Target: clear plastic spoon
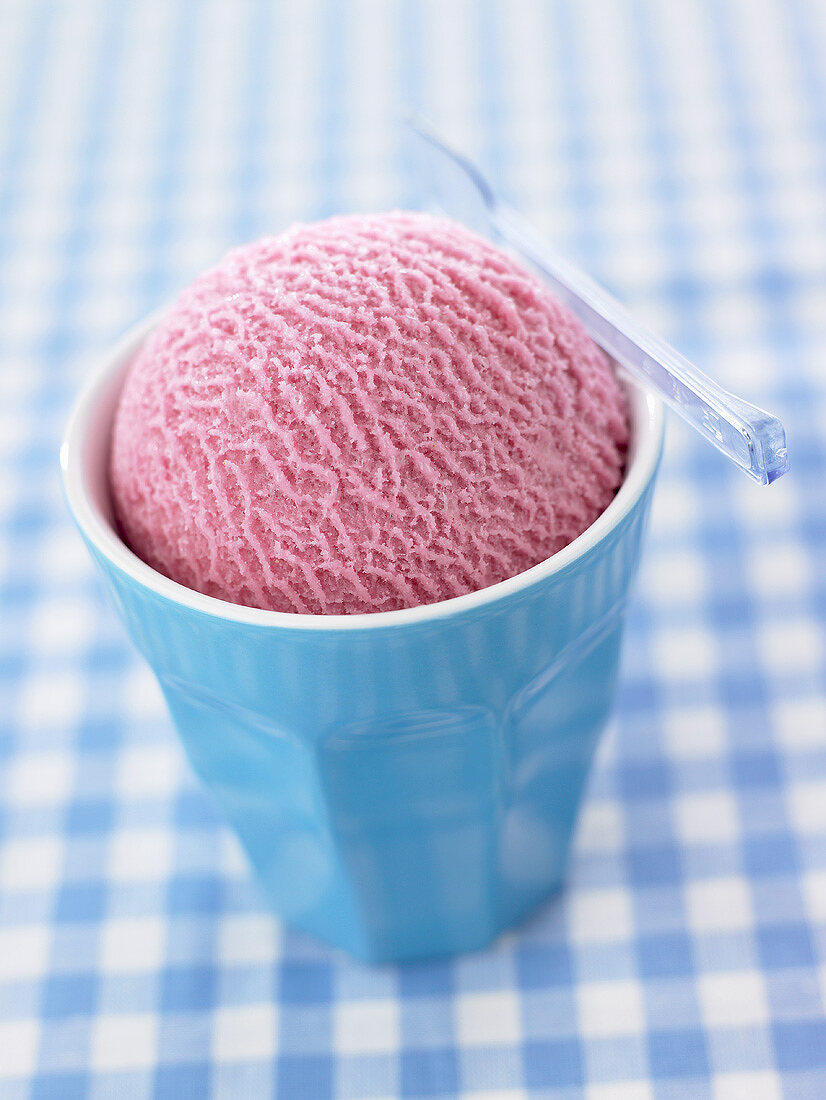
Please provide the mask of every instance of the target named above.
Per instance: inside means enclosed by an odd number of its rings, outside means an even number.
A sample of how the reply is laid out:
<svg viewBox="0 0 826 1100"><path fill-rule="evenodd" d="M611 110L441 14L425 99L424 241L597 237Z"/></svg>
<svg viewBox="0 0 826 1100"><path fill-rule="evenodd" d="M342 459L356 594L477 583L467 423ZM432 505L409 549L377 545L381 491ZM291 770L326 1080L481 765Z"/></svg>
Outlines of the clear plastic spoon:
<svg viewBox="0 0 826 1100"><path fill-rule="evenodd" d="M660 338L637 323L616 299L535 235L515 211L500 202L477 166L446 144L425 121L414 117L409 120L438 202L445 213L510 246L539 271L558 297L577 315L593 340L624 368L654 391L697 431L759 483L770 484L789 469L784 427L776 417L723 389Z"/></svg>

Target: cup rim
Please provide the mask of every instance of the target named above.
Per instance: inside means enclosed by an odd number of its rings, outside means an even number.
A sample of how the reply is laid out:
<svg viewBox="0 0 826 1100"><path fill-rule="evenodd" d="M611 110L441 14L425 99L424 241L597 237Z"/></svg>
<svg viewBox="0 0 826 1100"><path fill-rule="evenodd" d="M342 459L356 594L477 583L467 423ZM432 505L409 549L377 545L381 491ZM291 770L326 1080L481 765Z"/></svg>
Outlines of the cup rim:
<svg viewBox="0 0 826 1100"><path fill-rule="evenodd" d="M520 594L571 565L606 540L636 504L654 476L662 448L664 432L664 409L661 400L629 378L625 378L631 407L632 443L624 480L611 503L583 533L560 551L522 573L479 590L434 603L384 612L326 615L279 612L244 606L199 593L168 578L144 562L125 543L94 501L88 481L85 454L90 435L97 432L111 433L111 414L102 420L99 407L109 395L118 372L125 373L129 361L158 320L157 312L128 330L83 387L71 410L60 449L61 478L68 507L83 536L112 566L140 586L163 599L208 616L250 626L307 631L369 630L436 622L471 611L491 608L504 600Z"/></svg>

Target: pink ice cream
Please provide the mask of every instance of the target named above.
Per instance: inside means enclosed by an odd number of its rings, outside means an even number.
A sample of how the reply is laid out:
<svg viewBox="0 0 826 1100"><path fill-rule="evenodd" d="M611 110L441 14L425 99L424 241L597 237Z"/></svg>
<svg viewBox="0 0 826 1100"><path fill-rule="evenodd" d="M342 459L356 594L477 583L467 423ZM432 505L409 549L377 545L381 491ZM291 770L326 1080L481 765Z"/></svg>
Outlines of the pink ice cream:
<svg viewBox="0 0 826 1100"><path fill-rule="evenodd" d="M117 518L128 545L151 566L191 589L232 602L279 611L323 614L385 611L439 601L489 586L537 564L579 536L608 505L621 481L629 430L626 401L610 364L572 315L536 279L502 251L455 223L419 214L333 218L234 250L190 286L148 339L130 368L115 419L110 479Z"/></svg>

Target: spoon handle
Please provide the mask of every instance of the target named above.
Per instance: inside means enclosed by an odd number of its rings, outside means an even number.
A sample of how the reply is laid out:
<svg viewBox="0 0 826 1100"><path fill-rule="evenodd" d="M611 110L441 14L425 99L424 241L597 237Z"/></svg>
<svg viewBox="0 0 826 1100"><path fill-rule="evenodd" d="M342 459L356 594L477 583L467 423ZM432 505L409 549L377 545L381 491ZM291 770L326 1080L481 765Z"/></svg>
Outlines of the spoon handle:
<svg viewBox="0 0 826 1100"><path fill-rule="evenodd" d="M658 336L639 324L613 296L539 239L516 212L500 203L483 175L473 163L453 150L426 124L414 118L409 122L423 154L435 195L445 212L506 243L541 274L559 299L580 319L591 338L630 374L658 393L662 399L714 446L758 482L769 485L789 469L784 427L776 417L722 388Z"/></svg>

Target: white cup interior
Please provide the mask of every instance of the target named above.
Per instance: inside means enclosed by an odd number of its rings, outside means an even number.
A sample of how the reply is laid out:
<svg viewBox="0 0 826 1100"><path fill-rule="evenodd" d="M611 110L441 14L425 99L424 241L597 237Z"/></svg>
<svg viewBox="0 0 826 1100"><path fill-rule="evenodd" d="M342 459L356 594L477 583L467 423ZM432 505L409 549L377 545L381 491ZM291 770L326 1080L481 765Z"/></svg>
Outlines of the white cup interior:
<svg viewBox="0 0 826 1100"><path fill-rule="evenodd" d="M582 535L549 559L514 577L475 592L438 603L394 611L351 615L301 615L245 607L200 594L171 580L147 565L128 548L115 529L108 479L108 462L112 420L124 378L132 357L157 320L153 316L127 334L77 398L61 446L61 470L68 504L84 535L111 563L134 581L171 600L212 615L244 623L292 629L368 629L440 618L502 599L558 571L599 542L626 516L649 482L657 462L663 439L664 412L661 401L637 386L628 382L632 426L625 480L610 505Z"/></svg>

